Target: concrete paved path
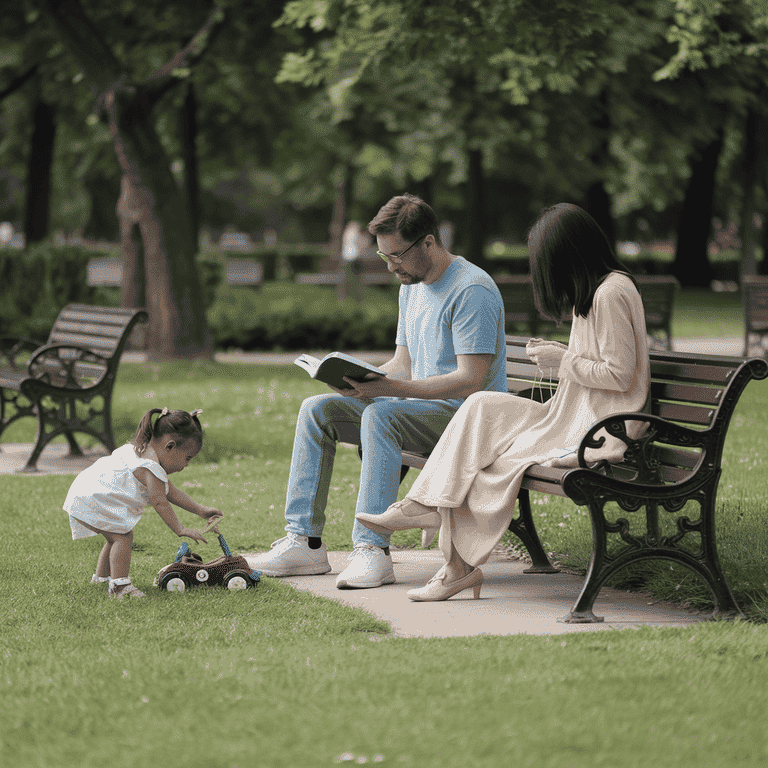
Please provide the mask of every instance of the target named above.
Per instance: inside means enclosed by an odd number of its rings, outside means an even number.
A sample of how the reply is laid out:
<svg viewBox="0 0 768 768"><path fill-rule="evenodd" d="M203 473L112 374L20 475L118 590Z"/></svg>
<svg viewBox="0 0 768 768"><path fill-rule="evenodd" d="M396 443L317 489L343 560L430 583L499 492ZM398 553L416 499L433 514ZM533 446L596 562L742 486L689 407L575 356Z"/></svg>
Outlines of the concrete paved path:
<svg viewBox="0 0 768 768"><path fill-rule="evenodd" d="M485 577L479 600L474 600L470 589L444 602L414 603L406 597L407 590L424 585L444 562L440 550L392 550L392 555L397 583L374 589L336 589L336 575L346 567L349 552L328 552L333 572L320 576L288 577L286 581L298 589L364 610L390 624L395 635L403 637L466 637L482 635L555 635L637 627L643 625L678 627L695 625L706 617L673 605L656 602L645 595L603 588L595 604L594 615L604 617L603 623L573 624L558 621L569 613L581 589L583 577L566 573L543 575L527 575L522 572L529 565L503 556L493 556L482 568Z"/></svg>
<svg viewBox="0 0 768 768"><path fill-rule="evenodd" d="M33 448L32 444L0 444L0 475L19 473L32 477L42 474L77 474L102 456L106 455L105 449L99 449L85 451L83 457L72 457L68 456L69 446L65 443L51 443L46 447L37 463L38 472L24 474L23 470Z"/></svg>

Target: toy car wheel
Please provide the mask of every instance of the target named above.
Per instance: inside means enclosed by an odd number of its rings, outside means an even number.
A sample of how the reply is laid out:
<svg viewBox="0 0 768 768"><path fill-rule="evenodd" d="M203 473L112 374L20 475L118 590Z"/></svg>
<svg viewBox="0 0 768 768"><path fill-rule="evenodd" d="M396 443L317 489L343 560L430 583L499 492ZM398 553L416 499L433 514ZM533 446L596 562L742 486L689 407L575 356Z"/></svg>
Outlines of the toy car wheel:
<svg viewBox="0 0 768 768"><path fill-rule="evenodd" d="M165 589L170 592L182 592L186 590L188 585L185 579L177 572L169 572L163 576L159 584L160 588Z"/></svg>
<svg viewBox="0 0 768 768"><path fill-rule="evenodd" d="M252 580L249 574L243 571L233 571L225 576L223 583L226 588L232 590L245 589L252 586Z"/></svg>

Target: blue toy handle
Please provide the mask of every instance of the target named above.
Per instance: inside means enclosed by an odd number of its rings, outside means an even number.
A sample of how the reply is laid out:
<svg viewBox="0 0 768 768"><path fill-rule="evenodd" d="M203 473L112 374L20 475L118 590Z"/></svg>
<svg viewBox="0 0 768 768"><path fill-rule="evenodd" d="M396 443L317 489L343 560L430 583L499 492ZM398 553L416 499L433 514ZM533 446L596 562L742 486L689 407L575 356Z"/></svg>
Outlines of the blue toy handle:
<svg viewBox="0 0 768 768"><path fill-rule="evenodd" d="M221 547L224 553L228 557L233 557L232 553L227 544L227 543L222 534L218 534L218 539Z"/></svg>
<svg viewBox="0 0 768 768"><path fill-rule="evenodd" d="M182 558L190 552L189 545L185 542L183 542L178 549L175 562L179 562Z"/></svg>

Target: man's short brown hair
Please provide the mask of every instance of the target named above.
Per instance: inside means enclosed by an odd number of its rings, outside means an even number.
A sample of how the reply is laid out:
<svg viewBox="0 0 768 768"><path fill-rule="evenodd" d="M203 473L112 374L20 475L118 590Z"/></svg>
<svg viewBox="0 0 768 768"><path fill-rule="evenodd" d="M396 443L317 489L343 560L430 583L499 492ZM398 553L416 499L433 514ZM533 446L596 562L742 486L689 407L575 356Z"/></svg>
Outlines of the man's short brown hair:
<svg viewBox="0 0 768 768"><path fill-rule="evenodd" d="M367 228L370 233L375 236L379 234L388 235L399 233L404 240L411 241L430 234L434 235L436 241L440 243L437 218L432 208L420 198L410 194L404 193L389 200L379 211Z"/></svg>

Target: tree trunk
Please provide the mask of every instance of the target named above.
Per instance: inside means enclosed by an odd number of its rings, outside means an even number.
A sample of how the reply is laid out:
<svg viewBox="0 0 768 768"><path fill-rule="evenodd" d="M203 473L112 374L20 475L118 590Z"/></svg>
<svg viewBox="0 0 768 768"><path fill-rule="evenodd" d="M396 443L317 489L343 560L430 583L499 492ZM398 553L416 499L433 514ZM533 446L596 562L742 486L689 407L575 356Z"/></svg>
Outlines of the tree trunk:
<svg viewBox="0 0 768 768"><path fill-rule="evenodd" d="M758 233L754 222L757 211L757 195L761 180L766 177L766 170L768 151L766 132L768 132L768 121L764 115L753 108L749 109L745 125L744 174L743 186L744 192L741 215L741 275L753 275L757 272L755 250L758 237ZM763 88L763 98L768 94L768 89Z"/></svg>
<svg viewBox="0 0 768 768"><path fill-rule="evenodd" d="M342 261L343 233L346 221L346 201L348 181L347 182L348 173L345 169L343 177L335 184L335 194L329 230L329 255L321 261L320 269L324 272L334 272L341 269Z"/></svg>
<svg viewBox="0 0 768 768"><path fill-rule="evenodd" d="M610 161L609 145L610 137L610 116L608 110L608 99L607 94L604 90L593 106L593 116L591 122L592 135L595 140L595 148L589 157L595 169L595 180L586 191L584 208L595 220L604 232L613 250L616 248L616 239L615 224L612 213L611 206L612 201L606 189L604 179L605 173Z"/></svg>
<svg viewBox="0 0 768 768"><path fill-rule="evenodd" d="M466 188L467 215L465 220L468 239L468 251L464 256L470 261L484 270L489 268L484 251L486 231L486 216L484 196L484 174L482 166L482 151L478 149L471 149L468 153L468 178Z"/></svg>
<svg viewBox="0 0 768 768"><path fill-rule="evenodd" d="M759 263L759 274L768 276L768 216L762 216L762 248L763 254L762 259Z"/></svg>
<svg viewBox="0 0 768 768"><path fill-rule="evenodd" d="M181 142L184 161L184 184L187 196L187 202L192 230L192 236L196 252L199 247L200 210L199 179L199 173L197 151L197 137L198 133L197 118L197 104L193 86L189 82L186 93L181 114Z"/></svg>
<svg viewBox="0 0 768 768"><path fill-rule="evenodd" d="M686 192L683 208L678 226L678 236L675 257L672 267L672 273L684 287L710 287L714 273L708 257L708 245L710 237L714 200L717 167L724 141L724 130L720 128L715 139L701 151L692 164L692 172Z"/></svg>
<svg viewBox="0 0 768 768"><path fill-rule="evenodd" d="M83 238L113 242L119 238L119 220L116 215L114 202L120 193L120 186L116 178L105 173L97 165L84 176L83 183L90 199L90 213L83 229Z"/></svg>
<svg viewBox="0 0 768 768"><path fill-rule="evenodd" d="M758 138L757 133L758 117L753 109L749 109L745 126L745 141L743 175L743 197L742 201L740 234L741 244L741 276L755 274L755 254L756 234L754 224L754 218L756 210L756 201Z"/></svg>
<svg viewBox="0 0 768 768"><path fill-rule="evenodd" d="M616 251L616 244L615 225L611 209L611 198L606 189L603 180L598 180L587 191L585 198L585 209L595 220L605 234L612 249Z"/></svg>
<svg viewBox="0 0 768 768"><path fill-rule="evenodd" d="M41 99L35 99L32 117L33 127L26 185L26 204L24 224L24 235L27 246L44 239L49 233L51 184L51 173L56 132L55 109Z"/></svg>
<svg viewBox="0 0 768 768"><path fill-rule="evenodd" d="M140 215L135 191L128 176L124 175L121 182L121 193L116 208L119 223L121 250L123 258L123 273L121 289L121 307L146 307L146 273L143 244L139 227Z"/></svg>
<svg viewBox="0 0 768 768"><path fill-rule="evenodd" d="M118 90L109 92L105 100L110 127L119 161L132 186L144 250L146 273L146 305L149 316L147 331L147 349L150 359L178 357L212 356L212 345L205 315L201 285L195 259L196 253L185 192L176 184L170 169L170 161L152 124L150 107L140 93L128 93Z"/></svg>

